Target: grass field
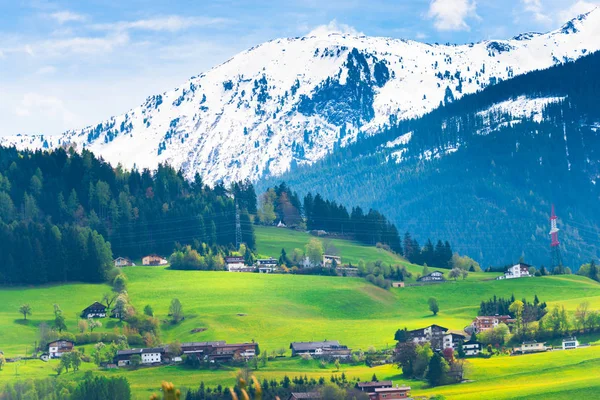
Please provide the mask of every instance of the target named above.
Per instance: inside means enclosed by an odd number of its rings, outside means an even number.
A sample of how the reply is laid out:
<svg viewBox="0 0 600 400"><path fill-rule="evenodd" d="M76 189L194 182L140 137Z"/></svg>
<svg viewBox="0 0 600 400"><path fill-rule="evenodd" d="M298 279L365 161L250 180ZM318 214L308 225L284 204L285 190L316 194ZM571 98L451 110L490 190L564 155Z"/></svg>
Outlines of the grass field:
<svg viewBox="0 0 600 400"><path fill-rule="evenodd" d="M532 299L535 294L550 305L559 304L572 311L583 301L589 301L591 309L600 310L600 285L586 278L571 275L496 281L491 274L471 274L468 279L436 285L408 287L386 291L357 278L287 275L245 274L222 272L176 271L163 267L131 267L123 269L129 280L128 293L133 304L139 312L149 303L159 319L165 321L161 327L161 340L166 343L175 340L184 341L225 340L231 343L255 339L263 352L288 347L291 341L338 340L354 349L380 348L393 345L394 332L401 327L416 328L435 323L451 329L461 329L473 319L481 302L495 295L500 296ZM600 346L569 352L556 352L524 357L506 357L472 360L469 378L476 382L435 389L451 398L480 398L477 394L486 391L486 398L507 398L540 394L540 384L556 399L561 388L572 398L588 395L589 388L600 388L587 377L599 373ZM61 304L70 332L76 332L78 315L84 307L101 298L108 285L73 284L37 287L0 288L0 349L9 357L25 354L26 345L30 350L36 340L39 323L53 321L53 303ZM195 386L200 382L228 384L235 376L236 370L192 371L177 367L160 367L127 372L127 376L136 392L144 398L166 378L181 386ZM258 249L261 254L278 256L282 246L289 251L306 243L310 235L276 228L257 228ZM407 263L398 257L383 250L343 241L335 241L345 263L380 259L393 264ZM305 364L296 360L273 362L257 374L277 377L299 373L317 376L333 373L333 369L323 370L315 364ZM370 369L364 366L348 368L347 374L365 379L376 373L381 378L399 379L398 370L391 366ZM19 377L53 376L52 363L29 361L19 367ZM174 326L166 322L170 300L177 297L183 305L185 320ZM441 311L434 318L428 310L428 297L438 298ZM17 310L23 302L31 305L33 313L25 323ZM10 363L0 374L0 383L16 378ZM102 330L112 330L117 322L104 318ZM192 333L194 328L206 328L206 332ZM411 382L412 387L422 388L421 382ZM408 265L415 272L421 272L421 267ZM109 371L113 374L124 371Z"/></svg>

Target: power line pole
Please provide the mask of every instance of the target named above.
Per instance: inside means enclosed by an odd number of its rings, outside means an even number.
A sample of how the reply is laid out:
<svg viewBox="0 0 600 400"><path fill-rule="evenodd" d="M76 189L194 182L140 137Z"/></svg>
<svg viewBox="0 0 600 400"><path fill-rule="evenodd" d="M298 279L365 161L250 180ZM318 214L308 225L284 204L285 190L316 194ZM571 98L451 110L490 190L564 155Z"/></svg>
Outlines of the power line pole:
<svg viewBox="0 0 600 400"><path fill-rule="evenodd" d="M550 220L551 229L549 233L551 237L551 263L552 269L558 268L558 273L563 273L563 267L561 254L559 245L558 234L559 230L557 227L557 217L555 213L554 205L552 205L552 208Z"/></svg>
<svg viewBox="0 0 600 400"><path fill-rule="evenodd" d="M240 218L240 214L238 204L236 199L235 207L236 209L236 217L235 215L236 221L236 230L235 234L236 238L236 249L239 249L242 242L242 234Z"/></svg>

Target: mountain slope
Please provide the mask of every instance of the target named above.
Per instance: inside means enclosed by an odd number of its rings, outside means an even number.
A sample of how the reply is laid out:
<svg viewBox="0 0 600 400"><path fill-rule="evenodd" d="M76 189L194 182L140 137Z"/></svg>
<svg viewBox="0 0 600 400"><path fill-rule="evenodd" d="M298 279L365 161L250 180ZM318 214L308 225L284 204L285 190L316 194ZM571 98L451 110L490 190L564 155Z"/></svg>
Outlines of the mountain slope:
<svg viewBox="0 0 600 400"><path fill-rule="evenodd" d="M67 132L60 137L16 136L5 138L0 143L19 147L40 148L72 144L90 149L112 163L122 163L125 167L154 168L162 161L183 169L188 178L199 172L208 183L281 174L294 165L312 164L336 148L379 131L384 125L425 114L439 106L498 82L531 71L575 59L600 48L600 9L571 20L560 29L545 34L527 33L511 39L457 46L419 43L413 41L335 34L275 40L242 52L225 63L191 79L176 89L149 97L145 103L124 114L87 128Z"/></svg>
<svg viewBox="0 0 600 400"><path fill-rule="evenodd" d="M379 134L337 151L310 167L298 167L278 178L262 183L264 187L281 179L302 193L317 189L319 193L344 203L376 208L389 217L401 231L408 230L422 242L429 237L443 237L450 239L454 249L472 256L485 265L501 265L516 261L522 256L538 266L549 264L549 215L551 203L555 203L558 209L561 246L565 263L574 268L600 255L600 216L596 213L600 194L600 107L596 101L600 89L600 51L574 62L523 75L468 96L419 118L401 122Z"/></svg>

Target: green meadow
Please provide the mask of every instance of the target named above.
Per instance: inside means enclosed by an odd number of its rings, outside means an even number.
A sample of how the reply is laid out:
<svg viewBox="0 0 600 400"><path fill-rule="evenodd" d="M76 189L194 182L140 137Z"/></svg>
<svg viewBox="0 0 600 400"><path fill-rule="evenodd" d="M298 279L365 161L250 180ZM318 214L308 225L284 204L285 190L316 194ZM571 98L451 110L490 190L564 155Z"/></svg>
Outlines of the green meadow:
<svg viewBox="0 0 600 400"><path fill-rule="evenodd" d="M592 309L600 310L600 284L580 276L568 275L497 281L494 274L472 273L468 279L434 285L397 288L386 291L358 278L271 274L253 274L171 270L167 267L137 267L123 268L128 278L128 292L133 305L140 313L148 303L161 321L161 338L164 344L175 340L185 341L226 340L230 343L257 340L262 352L288 348L291 341L337 340L356 350L366 350L371 346L380 349L393 346L394 331L405 326L412 329L435 323L451 329L462 329L476 316L480 301L496 296L533 299L534 294L550 305L564 305L571 313L582 301L588 301ZM471 360L468 378L474 382L428 390L419 382L405 382L415 387L415 395L441 393L450 398L476 399L484 392L486 398L506 398L536 396L546 392L552 398L580 398L600 388L590 377L600 375L600 346L568 352L555 352L521 357L501 357ZM22 355L31 350L37 338L39 325L44 322L52 324L54 303L61 305L70 332L76 333L78 316L81 310L110 290L109 286L73 283L43 287L0 288L0 348L7 357ZM200 371L176 367L160 367L126 371L122 370L101 372L108 374L126 374L136 394L145 398L166 379L182 387L195 387L200 382L227 385L235 379L236 370ZM308 234L273 228L257 228L258 252L277 257L282 247L289 251L305 245L310 238ZM379 249L341 240L333 240L344 262L373 261L380 259L391 264L405 264L414 274L423 271L421 267L411 265L395 255ZM257 371L259 377L280 377L297 374L319 377L336 373L332 366L323 370L315 363L286 359L269 363L268 367ZM0 373L0 383L10 380L54 375L53 362L21 361L17 372L11 362ZM371 369L364 366L342 368L348 376L368 379L375 373L380 378L402 379L397 368L390 365ZM168 309L172 298L178 298L183 306L185 319L175 326L168 322ZM22 303L31 304L32 314L25 323L17 310ZM440 312L436 317L429 312L427 302L431 296L439 300ZM117 321L103 318L103 330L117 329ZM81 372L67 374L74 378L81 376L84 370L96 368L86 363ZM192 332L202 327L204 332Z"/></svg>

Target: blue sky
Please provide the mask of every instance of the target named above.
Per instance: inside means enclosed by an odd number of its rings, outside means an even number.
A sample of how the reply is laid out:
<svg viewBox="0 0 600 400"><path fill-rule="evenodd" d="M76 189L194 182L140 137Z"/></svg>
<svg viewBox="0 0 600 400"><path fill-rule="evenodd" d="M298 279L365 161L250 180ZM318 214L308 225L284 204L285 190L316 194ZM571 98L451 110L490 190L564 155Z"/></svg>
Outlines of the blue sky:
<svg viewBox="0 0 600 400"><path fill-rule="evenodd" d="M138 105L149 95L171 89L187 79L220 63L248 47L278 37L301 36L316 29L343 31L432 42L466 43L495 38L507 38L526 31L547 31L557 28L571 18L600 4L600 0L291 0L284 1L200 0L193 1L122 0L47 1L43 0L0 0L0 136L18 133L34 133L55 134L93 124Z"/></svg>

